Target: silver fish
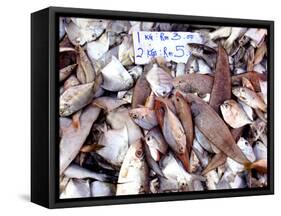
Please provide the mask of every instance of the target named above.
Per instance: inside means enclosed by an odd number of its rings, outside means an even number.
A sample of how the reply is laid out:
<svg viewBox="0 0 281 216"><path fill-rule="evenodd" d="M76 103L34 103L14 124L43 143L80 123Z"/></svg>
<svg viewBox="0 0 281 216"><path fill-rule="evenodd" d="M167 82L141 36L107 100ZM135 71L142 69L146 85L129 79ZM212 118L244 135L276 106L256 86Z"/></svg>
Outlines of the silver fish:
<svg viewBox="0 0 281 216"><path fill-rule="evenodd" d="M154 64L152 68L148 72L146 76L147 81L148 81L153 92L158 96L163 96L163 97L169 94L171 91L173 87L172 80L172 76L166 72L161 68L156 65L158 64Z"/></svg>
<svg viewBox="0 0 281 216"><path fill-rule="evenodd" d="M95 107L91 105L87 106L80 116L80 128L76 128L72 125L65 130L63 134L63 136L60 142L60 174L61 174L76 156L79 152L80 149L84 143L87 137L94 122L98 117L100 112L100 108Z"/></svg>
<svg viewBox="0 0 281 216"><path fill-rule="evenodd" d="M232 100L227 100L220 106L221 112L226 123L230 125L233 128L238 128L248 124L251 124L252 122L248 117L246 113L244 112L243 108L239 106L239 105L236 101Z"/></svg>
<svg viewBox="0 0 281 216"><path fill-rule="evenodd" d="M121 166L128 148L128 134L127 129L125 126L121 129L109 130L104 132L99 141L99 145L103 146L104 147L100 149L96 152L100 155L105 159L112 164L117 166Z"/></svg>
<svg viewBox="0 0 281 216"><path fill-rule="evenodd" d="M149 180L148 176L149 172L144 156L144 152L143 145L141 141L142 140L138 140L132 144L131 145L128 150L125 157L124 161L122 164L119 175L118 180L116 195L123 195L140 194L147 193L149 190Z"/></svg>
<svg viewBox="0 0 281 216"><path fill-rule="evenodd" d="M84 84L71 87L66 90L60 97L60 106L59 111L61 116L68 116L84 107L85 106L90 103L93 98L94 94L94 83L87 83L89 84Z"/></svg>
<svg viewBox="0 0 281 216"><path fill-rule="evenodd" d="M155 111L148 108L142 107L140 108L131 109L129 112L130 117L131 117L136 124L143 128L148 130L158 125L157 119L156 118Z"/></svg>
<svg viewBox="0 0 281 216"><path fill-rule="evenodd" d="M131 88L134 83L134 82L131 76L128 72L118 60L113 55L112 58L111 62L104 67L101 71L101 72L103 76L103 82L102 87L107 90L112 91L117 91L126 90L130 88Z"/></svg>

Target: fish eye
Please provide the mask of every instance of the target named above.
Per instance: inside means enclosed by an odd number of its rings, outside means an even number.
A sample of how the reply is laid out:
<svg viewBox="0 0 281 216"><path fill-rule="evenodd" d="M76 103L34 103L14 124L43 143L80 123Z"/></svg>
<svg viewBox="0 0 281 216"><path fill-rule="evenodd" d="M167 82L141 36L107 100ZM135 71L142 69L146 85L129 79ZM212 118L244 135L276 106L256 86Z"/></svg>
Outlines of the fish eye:
<svg viewBox="0 0 281 216"><path fill-rule="evenodd" d="M141 116L141 119L144 119L144 116Z"/></svg>
<svg viewBox="0 0 281 216"><path fill-rule="evenodd" d="M179 102L179 98L177 96L176 101Z"/></svg>
<svg viewBox="0 0 281 216"><path fill-rule="evenodd" d="M143 155L143 151L140 149L139 149L135 152L135 156L138 158L141 158Z"/></svg>
<svg viewBox="0 0 281 216"><path fill-rule="evenodd" d="M182 153L183 153L184 149L182 146L179 148L179 152Z"/></svg>
<svg viewBox="0 0 281 216"><path fill-rule="evenodd" d="M162 94L165 95L166 93L166 91L163 91Z"/></svg>
<svg viewBox="0 0 281 216"><path fill-rule="evenodd" d="M150 136L148 136L147 139L147 141L150 141Z"/></svg>

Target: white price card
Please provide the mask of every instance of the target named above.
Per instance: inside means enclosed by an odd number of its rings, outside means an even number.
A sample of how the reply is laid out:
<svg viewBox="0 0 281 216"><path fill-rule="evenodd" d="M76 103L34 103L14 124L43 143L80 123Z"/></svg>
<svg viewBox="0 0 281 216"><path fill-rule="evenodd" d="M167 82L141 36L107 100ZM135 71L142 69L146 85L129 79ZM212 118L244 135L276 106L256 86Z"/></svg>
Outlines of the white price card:
<svg viewBox="0 0 281 216"><path fill-rule="evenodd" d="M203 43L203 38L199 33L185 32L157 32L139 31L137 32L133 32L133 39L135 59L135 64L145 64L149 63L152 58L159 57L164 57L168 61L173 61L179 63L186 63L190 55L190 52L187 47L187 43Z"/></svg>

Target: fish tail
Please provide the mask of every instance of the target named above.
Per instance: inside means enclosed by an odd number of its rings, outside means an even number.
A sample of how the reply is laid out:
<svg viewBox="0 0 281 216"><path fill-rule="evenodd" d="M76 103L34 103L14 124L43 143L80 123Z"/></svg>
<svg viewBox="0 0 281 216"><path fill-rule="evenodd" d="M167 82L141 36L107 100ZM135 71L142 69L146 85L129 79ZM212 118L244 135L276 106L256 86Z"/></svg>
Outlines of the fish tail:
<svg viewBox="0 0 281 216"><path fill-rule="evenodd" d="M251 170L252 168L252 163L251 162L248 162L244 163L244 166L245 170Z"/></svg>

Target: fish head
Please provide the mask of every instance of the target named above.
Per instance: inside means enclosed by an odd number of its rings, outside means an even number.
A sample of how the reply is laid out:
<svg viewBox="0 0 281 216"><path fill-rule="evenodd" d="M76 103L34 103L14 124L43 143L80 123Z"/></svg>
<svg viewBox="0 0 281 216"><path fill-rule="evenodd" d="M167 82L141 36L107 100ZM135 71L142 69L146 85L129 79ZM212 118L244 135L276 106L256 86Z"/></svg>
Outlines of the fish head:
<svg viewBox="0 0 281 216"><path fill-rule="evenodd" d="M155 137L150 133L147 133L145 137L145 140L148 145L148 146L152 146L155 141Z"/></svg>
<svg viewBox="0 0 281 216"><path fill-rule="evenodd" d="M233 87L232 93L237 97L243 101L246 101L247 99L247 95L246 95L247 93L245 88L241 87L235 87L234 89Z"/></svg>
<svg viewBox="0 0 281 216"><path fill-rule="evenodd" d="M173 87L172 85L165 85L161 86L162 85L158 86L156 90L155 91L156 95L159 96L165 97L172 91Z"/></svg>
<svg viewBox="0 0 281 216"><path fill-rule="evenodd" d="M231 100L225 100L227 101L223 101L225 102L220 106L222 114L223 113L224 114L229 114L227 113L231 112L232 109L235 102Z"/></svg>
<svg viewBox="0 0 281 216"><path fill-rule="evenodd" d="M129 88L133 86L134 82L134 81L131 75L129 75L127 79L124 79L124 85L128 87Z"/></svg>
<svg viewBox="0 0 281 216"><path fill-rule="evenodd" d="M172 83L175 89L176 88L181 88L181 86L183 86L185 82L184 78L181 76L174 78L172 82Z"/></svg>
<svg viewBox="0 0 281 216"><path fill-rule="evenodd" d="M141 139L139 139L130 146L130 151L132 155L131 155L135 162L136 161L142 161L144 158L144 153L143 144Z"/></svg>
<svg viewBox="0 0 281 216"><path fill-rule="evenodd" d="M176 91L174 97L173 95L172 100L173 102L176 107L181 107L183 102L185 102L183 95L178 91Z"/></svg>
<svg viewBox="0 0 281 216"><path fill-rule="evenodd" d="M59 112L60 116L68 116L72 114L72 112L70 108L70 105L67 103L62 103L61 105L60 103Z"/></svg>

